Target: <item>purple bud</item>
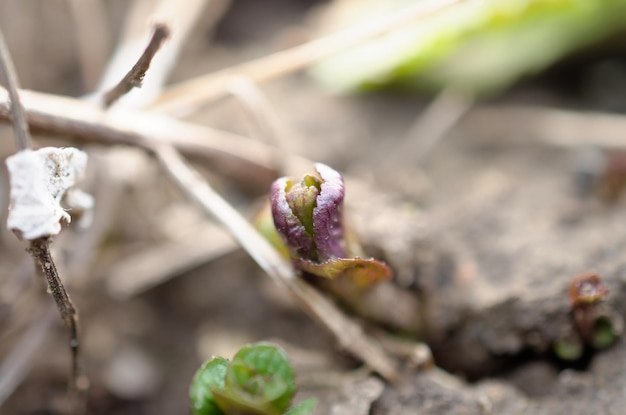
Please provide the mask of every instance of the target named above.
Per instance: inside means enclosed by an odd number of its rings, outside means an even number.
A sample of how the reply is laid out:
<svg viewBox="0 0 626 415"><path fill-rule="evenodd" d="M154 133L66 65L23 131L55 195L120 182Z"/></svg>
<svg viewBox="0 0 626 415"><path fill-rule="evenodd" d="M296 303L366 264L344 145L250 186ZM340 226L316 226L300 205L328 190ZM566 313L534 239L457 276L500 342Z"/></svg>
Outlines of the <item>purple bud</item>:
<svg viewBox="0 0 626 415"><path fill-rule="evenodd" d="M344 183L340 174L331 168L318 162L315 166L317 171L317 175L306 175L298 184L287 178L280 178L272 184L270 195L272 214L275 226L289 247L295 257L318 262L323 262L333 258L347 257L347 252L342 219L342 208L345 191Z"/></svg>
<svg viewBox="0 0 626 415"><path fill-rule="evenodd" d="M286 193L288 188L291 188L292 184L288 178L280 178L273 183L270 190L270 198L272 215L276 229L285 241L292 253L300 257L310 259L316 257L315 244L312 236L307 232L305 227L293 212L288 202Z"/></svg>
<svg viewBox="0 0 626 415"><path fill-rule="evenodd" d="M334 258L343 258L347 256L347 251L344 237L343 216L343 202L345 194L345 185L342 177L338 172L327 166L317 162L315 166L322 179L321 189L320 194L317 199L317 204L313 211L314 236L319 258L321 262Z"/></svg>

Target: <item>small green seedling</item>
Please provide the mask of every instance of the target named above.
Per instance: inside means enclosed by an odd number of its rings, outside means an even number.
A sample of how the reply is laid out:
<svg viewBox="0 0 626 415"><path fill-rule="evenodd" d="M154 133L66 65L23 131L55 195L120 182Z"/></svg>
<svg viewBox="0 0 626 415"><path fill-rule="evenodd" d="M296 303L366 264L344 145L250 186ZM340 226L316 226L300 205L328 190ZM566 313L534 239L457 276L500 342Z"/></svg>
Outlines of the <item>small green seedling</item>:
<svg viewBox="0 0 626 415"><path fill-rule="evenodd" d="M276 345L265 343L259 343L243 347L230 361L217 356L203 364L194 377L190 389L193 415L306 415L311 413L315 405L315 399L310 399L290 408L291 402L296 390L294 371L284 351Z"/></svg>

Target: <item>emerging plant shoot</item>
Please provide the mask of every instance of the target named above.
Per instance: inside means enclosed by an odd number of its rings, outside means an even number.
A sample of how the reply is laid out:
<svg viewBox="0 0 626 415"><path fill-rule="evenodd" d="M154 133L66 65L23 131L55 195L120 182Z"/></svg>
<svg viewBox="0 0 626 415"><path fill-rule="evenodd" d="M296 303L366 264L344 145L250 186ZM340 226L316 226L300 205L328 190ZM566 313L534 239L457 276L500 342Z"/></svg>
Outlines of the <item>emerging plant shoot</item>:
<svg viewBox="0 0 626 415"><path fill-rule="evenodd" d="M296 267L311 274L331 279L344 276L353 280L361 287L366 287L378 281L385 280L391 277L391 271L385 264L374 259L366 259L359 257L361 249L345 225L343 206L345 194L345 186L342 176L327 165L316 163L314 173L306 175L298 182L286 177L277 180L271 185L270 196L271 212L276 230L285 244ZM268 239L275 240L271 235L267 235Z"/></svg>
<svg viewBox="0 0 626 415"><path fill-rule="evenodd" d="M204 364L195 375L190 388L193 415L232 415L239 414L262 415L308 415L315 405L315 401L310 399L290 408L291 402L296 390L294 371L284 351L276 345L265 343L258 343L241 348L231 361L220 357L215 357Z"/></svg>

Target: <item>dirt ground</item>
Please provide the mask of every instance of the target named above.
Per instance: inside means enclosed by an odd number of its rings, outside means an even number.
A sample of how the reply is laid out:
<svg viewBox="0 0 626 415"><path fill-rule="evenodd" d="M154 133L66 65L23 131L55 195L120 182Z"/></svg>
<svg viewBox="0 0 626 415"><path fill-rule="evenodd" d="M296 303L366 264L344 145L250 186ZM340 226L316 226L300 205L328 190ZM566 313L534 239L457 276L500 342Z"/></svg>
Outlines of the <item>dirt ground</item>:
<svg viewBox="0 0 626 415"><path fill-rule="evenodd" d="M302 72L261 85L289 136L285 150L332 166L346 175L348 211L369 252L389 263L396 273L395 287L420 302L420 328L409 333L401 323L359 320L374 333L383 330L405 340L428 342L437 367L414 371L406 360L401 361L405 376L395 386L362 369L360 362L338 348L335 339L267 278L229 236L182 196L150 157L141 150L81 143L93 161L84 188L96 197L94 226L82 231L74 224L53 243L71 296L80 313L83 366L90 380L88 414L189 414L188 386L199 364L213 355L229 357L245 343L267 340L283 345L298 371L299 400L312 396L318 399L316 414L388 415L413 414L621 414L626 404L626 346L619 340L626 310L626 263L620 253L626 244L626 202L619 192L626 180L620 144L609 150L593 146L594 141L626 132L620 112L626 111L626 71L624 37L573 58L491 100L478 102L420 161L394 156L433 97L380 93L357 96L333 96ZM0 397L16 381L16 390L0 407L0 414L58 414L64 412L69 361L67 333L22 243L2 227L0 234ZM306 34L304 25L315 3L303 0L234 0L214 32L201 19L184 48L170 81L183 80L297 44ZM68 3L60 0L0 1L0 27L6 35L23 88L78 97L89 91L86 72L81 72ZM244 215L251 219L262 204L271 182L262 177L228 176L208 163L193 159L210 183ZM585 334L567 291L575 276L585 272L596 272L610 292L594 310L594 324L608 321L611 340L603 343ZM244 135L251 135L244 110L230 98L207 107L188 120ZM128 7L125 1L103 1L109 45L115 44ZM15 152L9 124L0 124L0 153L5 157ZM8 179L2 169L0 205L8 206ZM9 371L10 361L22 355L29 360L17 373ZM554 109L572 110L572 125L557 117ZM38 135L36 144L68 143L55 137ZM603 113L617 114L594 130ZM519 114L520 106L538 112Z"/></svg>

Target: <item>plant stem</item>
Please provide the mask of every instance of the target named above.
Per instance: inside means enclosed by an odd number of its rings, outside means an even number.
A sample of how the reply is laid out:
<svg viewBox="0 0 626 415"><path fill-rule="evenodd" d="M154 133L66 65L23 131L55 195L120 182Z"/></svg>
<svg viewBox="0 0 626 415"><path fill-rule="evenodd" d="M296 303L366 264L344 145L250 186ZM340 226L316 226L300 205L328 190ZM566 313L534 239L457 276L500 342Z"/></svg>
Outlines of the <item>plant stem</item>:
<svg viewBox="0 0 626 415"><path fill-rule="evenodd" d="M63 285L52 257L49 246L50 240L49 236L31 241L29 252L35 259L40 266L47 281L50 293L54 299L58 309L69 331L70 337L69 343L72 357L70 382L69 386L71 391L78 391L85 388L79 381L81 377L79 363L78 317L76 310L68 294Z"/></svg>
<svg viewBox="0 0 626 415"><path fill-rule="evenodd" d="M130 70L120 81L116 86L106 93L104 97L105 107L109 107L116 101L132 89L141 87L145 75L150 66L151 62L163 43L170 36L170 30L165 24L156 24L151 38L148 45L141 56Z"/></svg>
<svg viewBox="0 0 626 415"><path fill-rule="evenodd" d="M31 142L29 130L24 108L21 103L18 92L19 85L15 71L14 65L9 52L2 32L0 30L0 76L8 91L11 103L11 116L17 147L21 150L25 150L31 148Z"/></svg>
<svg viewBox="0 0 626 415"><path fill-rule="evenodd" d="M71 369L69 387L71 395L72 413L77 414L82 413L85 402L78 393L87 387L88 381L80 376L79 357L78 324L77 313L61 281L55 264L51 255L49 246L50 240L49 236L30 241L29 252L40 265L48 283L49 290L55 301L58 309L70 333ZM0 31L0 74L8 91L11 103L10 112L17 145L21 152L32 149L30 133L24 110L18 92L19 85L12 60L2 33Z"/></svg>

